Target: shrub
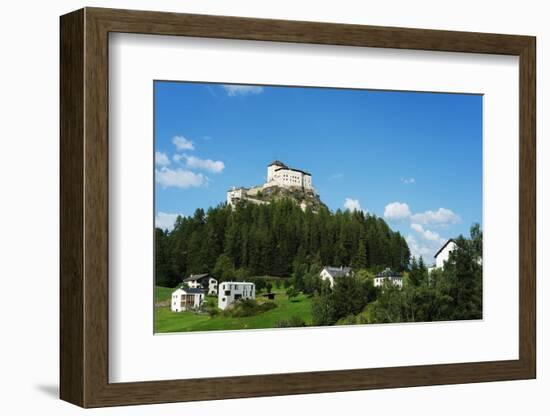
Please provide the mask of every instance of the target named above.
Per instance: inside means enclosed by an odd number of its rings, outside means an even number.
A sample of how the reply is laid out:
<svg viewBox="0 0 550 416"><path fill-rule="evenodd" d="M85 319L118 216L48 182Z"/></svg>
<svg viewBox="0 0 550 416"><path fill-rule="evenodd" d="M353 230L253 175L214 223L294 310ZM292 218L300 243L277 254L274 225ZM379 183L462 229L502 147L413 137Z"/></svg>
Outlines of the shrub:
<svg viewBox="0 0 550 416"><path fill-rule="evenodd" d="M235 279L243 281L248 279L250 276L250 272L248 269L241 267L235 271Z"/></svg>
<svg viewBox="0 0 550 416"><path fill-rule="evenodd" d="M288 295L289 300L293 300L292 299L297 297L299 293L297 290L292 287L291 287L286 290L287 297Z"/></svg>
<svg viewBox="0 0 550 416"><path fill-rule="evenodd" d="M276 323L278 328L299 327L305 327L306 325L305 321L300 317L298 316L293 316L287 320L280 320Z"/></svg>
<svg viewBox="0 0 550 416"><path fill-rule="evenodd" d="M261 313L266 312L277 307L277 305L273 302L265 302L260 304L256 300L252 299L243 299L238 301L229 308L224 311L224 316L239 317L245 317L257 315Z"/></svg>
<svg viewBox="0 0 550 416"><path fill-rule="evenodd" d="M354 325L358 323L358 316L350 314L350 315L347 316L337 321L336 325Z"/></svg>
<svg viewBox="0 0 550 416"><path fill-rule="evenodd" d="M217 307L213 307L209 306L205 309L206 311L210 317L214 317L218 315L220 312L218 308Z"/></svg>

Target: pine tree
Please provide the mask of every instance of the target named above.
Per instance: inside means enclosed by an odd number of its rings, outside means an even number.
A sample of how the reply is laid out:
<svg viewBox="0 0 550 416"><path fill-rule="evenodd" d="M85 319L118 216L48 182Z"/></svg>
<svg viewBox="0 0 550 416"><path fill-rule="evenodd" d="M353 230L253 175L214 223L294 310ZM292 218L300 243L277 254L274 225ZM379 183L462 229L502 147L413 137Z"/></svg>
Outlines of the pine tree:
<svg viewBox="0 0 550 416"><path fill-rule="evenodd" d="M358 246L357 252L353 261L352 264L355 269L363 269L367 267L367 253L365 241L361 239Z"/></svg>

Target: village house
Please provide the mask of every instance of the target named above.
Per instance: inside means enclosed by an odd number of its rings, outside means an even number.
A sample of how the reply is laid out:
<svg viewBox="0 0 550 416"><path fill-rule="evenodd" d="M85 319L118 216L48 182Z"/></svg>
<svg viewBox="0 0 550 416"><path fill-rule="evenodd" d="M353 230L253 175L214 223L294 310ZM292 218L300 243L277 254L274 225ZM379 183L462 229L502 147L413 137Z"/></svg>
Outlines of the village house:
<svg viewBox="0 0 550 416"><path fill-rule="evenodd" d="M248 282L238 282L228 281L220 284L219 288L218 299L218 307L223 310L233 303L241 299L255 299L255 284Z"/></svg>
<svg viewBox="0 0 550 416"><path fill-rule="evenodd" d="M374 279L374 286L379 287L383 285L387 281L398 287L402 288L403 284L403 276L400 274L391 270L390 268L386 268L385 270L377 274Z"/></svg>
<svg viewBox="0 0 550 416"><path fill-rule="evenodd" d="M350 267L344 267L342 266L340 267L324 266L319 275L322 281L328 280L330 283L330 287L332 288L336 279L344 277L348 277L352 275L352 271Z"/></svg>
<svg viewBox="0 0 550 416"><path fill-rule="evenodd" d="M204 290L201 288L188 288L180 287L172 293L171 304L171 310L174 312L178 312L192 310L200 308L204 300Z"/></svg>
<svg viewBox="0 0 550 416"><path fill-rule="evenodd" d="M218 283L216 279L212 277L207 273L204 274L199 274L193 275L193 274L189 277L183 280L183 283L190 288L201 288L209 295L217 295L217 289Z"/></svg>
<svg viewBox="0 0 550 416"><path fill-rule="evenodd" d="M435 260L435 264L431 267L428 268L428 272L432 272L435 269L441 269L449 258L451 252L457 248L456 242L452 239L448 239L443 245L436 253L434 256Z"/></svg>
<svg viewBox="0 0 550 416"><path fill-rule="evenodd" d="M427 268L429 273L436 269L443 269L444 265L449 259L451 252L455 250L458 246L453 239L448 239L443 245L437 252L434 256L435 260L435 264L431 267ZM482 257L477 257L476 261L478 265L482 265L483 262Z"/></svg>
<svg viewBox="0 0 550 416"><path fill-rule="evenodd" d="M448 261L450 253L458 247L453 239L449 239L438 251L434 256L435 260L435 268L443 268L445 262Z"/></svg>

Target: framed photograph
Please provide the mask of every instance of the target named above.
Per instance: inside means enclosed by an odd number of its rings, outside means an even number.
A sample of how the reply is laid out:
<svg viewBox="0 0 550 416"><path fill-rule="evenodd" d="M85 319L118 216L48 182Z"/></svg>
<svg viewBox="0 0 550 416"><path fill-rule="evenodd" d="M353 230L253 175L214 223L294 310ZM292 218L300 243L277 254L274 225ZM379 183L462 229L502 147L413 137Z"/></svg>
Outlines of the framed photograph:
<svg viewBox="0 0 550 416"><path fill-rule="evenodd" d="M526 379L536 378L536 311L535 37L91 8L61 16L61 352L61 399L85 407L93 407Z"/></svg>

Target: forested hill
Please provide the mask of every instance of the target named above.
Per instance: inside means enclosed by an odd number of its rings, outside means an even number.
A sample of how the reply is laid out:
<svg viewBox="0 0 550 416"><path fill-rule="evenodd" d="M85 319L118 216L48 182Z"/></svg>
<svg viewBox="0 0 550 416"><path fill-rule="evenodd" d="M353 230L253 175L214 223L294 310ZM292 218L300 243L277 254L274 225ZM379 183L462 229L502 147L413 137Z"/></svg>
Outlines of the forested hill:
<svg viewBox="0 0 550 416"><path fill-rule="evenodd" d="M315 213L310 207L304 212L293 200L283 199L264 205L241 203L232 208L224 204L207 211L198 208L192 217L178 217L174 229L169 232L156 228L155 245L156 281L158 285L172 287L180 283L183 277L195 273L210 273L220 280L239 279L257 275L290 276L294 268L303 265L319 267L326 265L376 269L387 267L397 270L403 270L408 264L410 253L407 243L399 232L393 232L382 218L360 212L340 211L333 213L323 206Z"/></svg>

